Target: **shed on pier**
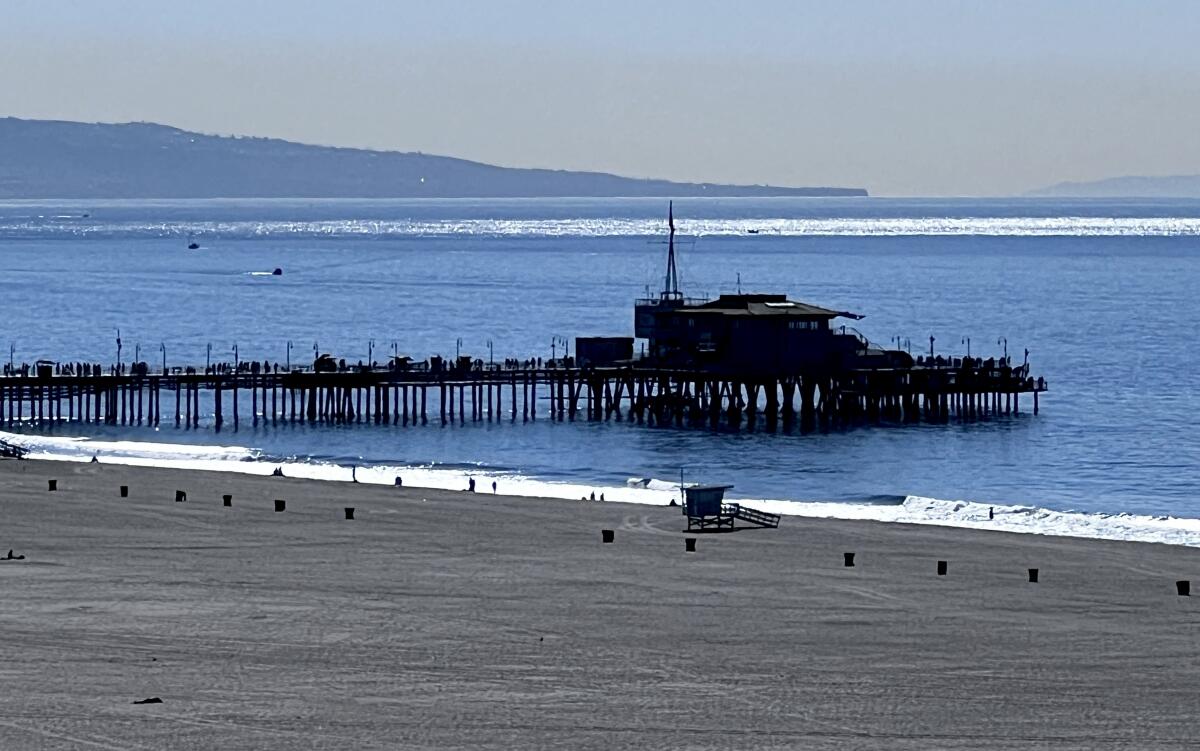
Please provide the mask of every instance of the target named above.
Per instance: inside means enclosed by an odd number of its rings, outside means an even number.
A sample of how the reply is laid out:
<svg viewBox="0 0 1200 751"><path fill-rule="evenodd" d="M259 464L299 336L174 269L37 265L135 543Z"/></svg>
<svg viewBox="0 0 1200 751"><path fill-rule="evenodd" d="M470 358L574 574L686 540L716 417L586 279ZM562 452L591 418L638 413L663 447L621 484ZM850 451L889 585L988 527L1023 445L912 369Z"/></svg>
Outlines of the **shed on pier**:
<svg viewBox="0 0 1200 751"><path fill-rule="evenodd" d="M633 345L634 339L630 337L577 337L575 341L576 359L578 367L606 367L614 365L620 362L632 360L633 354Z"/></svg>

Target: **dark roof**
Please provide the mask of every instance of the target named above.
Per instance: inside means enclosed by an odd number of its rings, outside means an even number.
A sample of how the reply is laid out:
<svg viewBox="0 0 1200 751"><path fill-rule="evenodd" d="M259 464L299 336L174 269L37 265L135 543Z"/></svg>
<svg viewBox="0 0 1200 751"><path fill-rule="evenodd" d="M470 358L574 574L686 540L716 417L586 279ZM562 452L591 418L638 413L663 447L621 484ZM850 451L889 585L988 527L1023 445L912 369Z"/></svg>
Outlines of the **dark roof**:
<svg viewBox="0 0 1200 751"><path fill-rule="evenodd" d="M859 320L863 316L853 313L833 310L797 301L788 300L784 294L748 294L746 295L722 295L716 300L700 305L669 309L672 313L748 316L792 316L810 318L826 318L845 317Z"/></svg>
<svg viewBox="0 0 1200 751"><path fill-rule="evenodd" d="M786 294L778 294L750 293L748 294L721 294L717 300L705 303L702 307L716 307L720 308L743 307L751 303L780 302L787 302Z"/></svg>

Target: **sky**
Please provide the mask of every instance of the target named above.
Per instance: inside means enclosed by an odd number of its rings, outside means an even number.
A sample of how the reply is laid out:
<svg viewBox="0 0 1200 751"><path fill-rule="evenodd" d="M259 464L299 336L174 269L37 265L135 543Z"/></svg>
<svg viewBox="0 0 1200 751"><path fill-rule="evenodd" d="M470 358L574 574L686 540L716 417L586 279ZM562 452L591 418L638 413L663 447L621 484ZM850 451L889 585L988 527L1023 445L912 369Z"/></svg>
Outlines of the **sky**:
<svg viewBox="0 0 1200 751"><path fill-rule="evenodd" d="M320 144L436 153L510 166L582 169L688 181L865 187L875 195L1011 195L1066 180L1200 173L1200 3L1189 0L880 1L730 0L339 0L234 0L148 1L3 0L0 4L0 115L104 122L153 121L207 133L269 136Z"/></svg>

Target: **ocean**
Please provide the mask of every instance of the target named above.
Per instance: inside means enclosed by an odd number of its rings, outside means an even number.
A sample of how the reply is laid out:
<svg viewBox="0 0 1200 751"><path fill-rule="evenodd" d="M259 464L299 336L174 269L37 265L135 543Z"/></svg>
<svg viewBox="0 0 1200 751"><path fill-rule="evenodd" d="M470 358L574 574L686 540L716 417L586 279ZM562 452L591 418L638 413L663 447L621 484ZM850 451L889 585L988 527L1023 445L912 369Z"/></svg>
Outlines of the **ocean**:
<svg viewBox="0 0 1200 751"><path fill-rule="evenodd" d="M262 425L192 431L173 427L19 426L0 439L21 442L39 456L264 471L284 463L292 474L345 480L358 464L360 480L463 488L469 475L501 492L666 503L679 479L735 485L732 496L782 511L1200 544L1200 444L1196 432L1200 267L1200 200L1139 200L793 198L679 200L675 203L681 283L687 294L712 296L736 290L786 293L797 299L866 316L853 326L878 345L939 353L1025 356L1050 385L1036 418L1026 398L1022 413L968 424L867 426L802 435L644 427L626 423L489 423L448 427ZM113 363L118 329L125 363L137 353L153 366L232 362L235 343L241 360L310 362L315 348L351 362L400 354L507 358L550 357L553 337L631 334L633 298L662 287L666 204L658 199L548 200L337 200L29 201L0 203L0 263L4 304L0 357ZM630 486L631 478L652 479L649 488Z"/></svg>

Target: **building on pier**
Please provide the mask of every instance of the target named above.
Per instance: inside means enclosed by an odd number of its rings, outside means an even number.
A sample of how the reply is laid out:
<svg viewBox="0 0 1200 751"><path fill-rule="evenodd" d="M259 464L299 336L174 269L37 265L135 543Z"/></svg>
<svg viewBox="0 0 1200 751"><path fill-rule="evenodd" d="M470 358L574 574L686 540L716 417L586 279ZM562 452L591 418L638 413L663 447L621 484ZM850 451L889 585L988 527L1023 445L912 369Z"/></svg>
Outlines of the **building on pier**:
<svg viewBox="0 0 1200 751"><path fill-rule="evenodd" d="M757 376L809 373L828 373L866 367L911 367L914 361L907 353L872 347L868 340L853 328L835 323L836 319L860 320L863 316L788 299L785 294L724 294L713 300L686 298L679 290L675 259L673 209L669 209L668 257L664 288L657 298L643 298L635 302L635 337L647 340L647 358L658 366Z"/></svg>

